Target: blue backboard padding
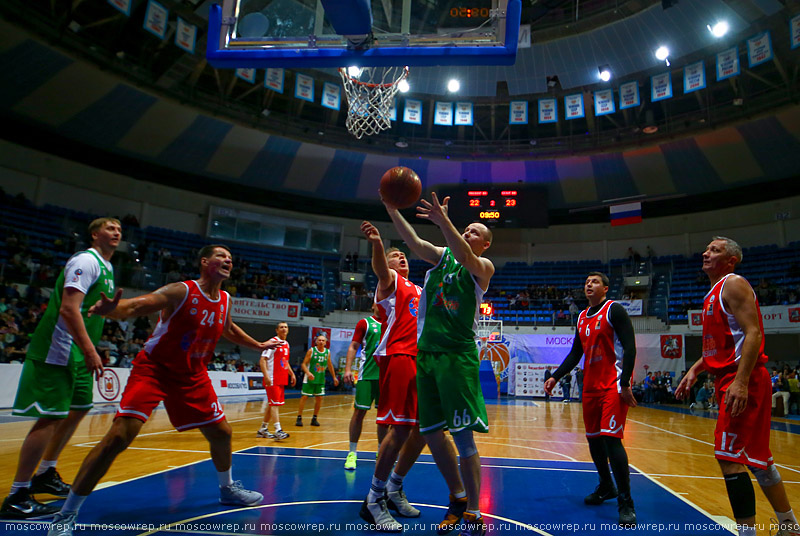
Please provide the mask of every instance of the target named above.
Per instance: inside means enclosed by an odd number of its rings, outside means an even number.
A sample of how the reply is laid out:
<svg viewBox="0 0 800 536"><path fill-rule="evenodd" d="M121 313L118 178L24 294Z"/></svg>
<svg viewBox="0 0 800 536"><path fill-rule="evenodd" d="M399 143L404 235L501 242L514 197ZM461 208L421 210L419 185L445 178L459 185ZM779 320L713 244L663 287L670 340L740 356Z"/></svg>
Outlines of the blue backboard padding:
<svg viewBox="0 0 800 536"><path fill-rule="evenodd" d="M325 16L339 35L363 35L372 33L372 27L373 19L369 0L320 0L325 10Z"/></svg>
<svg viewBox="0 0 800 536"><path fill-rule="evenodd" d="M320 48L310 49L268 49L232 50L218 49L221 26L221 6L212 4L209 15L209 27L207 49L207 58L210 64L217 68L245 68L340 67L344 65L365 66L390 66L397 65L420 66L453 65L513 65L516 57L521 11L521 0L510 0L507 9L505 46L401 47L370 48L362 50Z"/></svg>

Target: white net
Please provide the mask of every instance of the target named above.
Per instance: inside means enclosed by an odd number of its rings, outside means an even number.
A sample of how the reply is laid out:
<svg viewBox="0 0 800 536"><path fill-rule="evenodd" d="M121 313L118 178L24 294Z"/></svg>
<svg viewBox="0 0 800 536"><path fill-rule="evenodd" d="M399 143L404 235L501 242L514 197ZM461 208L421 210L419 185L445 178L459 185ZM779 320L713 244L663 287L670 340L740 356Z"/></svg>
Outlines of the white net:
<svg viewBox="0 0 800 536"><path fill-rule="evenodd" d="M398 89L398 85L408 77L409 72L408 67L398 66L384 67L341 68L339 70L343 83L348 104L348 110L346 124L348 129L355 137L359 139L366 135L374 135L391 127L391 115L394 104L394 99Z"/></svg>

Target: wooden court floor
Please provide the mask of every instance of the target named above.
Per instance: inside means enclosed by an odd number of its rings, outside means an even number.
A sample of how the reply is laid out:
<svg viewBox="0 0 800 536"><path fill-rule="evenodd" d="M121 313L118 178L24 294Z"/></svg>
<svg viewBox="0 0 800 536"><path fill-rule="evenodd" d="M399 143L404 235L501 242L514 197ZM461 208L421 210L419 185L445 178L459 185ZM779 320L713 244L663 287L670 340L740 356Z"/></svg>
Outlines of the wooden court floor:
<svg viewBox="0 0 800 536"><path fill-rule="evenodd" d="M730 517L730 508L713 454L714 413L708 412L692 413L671 406L634 408L629 412L625 442L631 465L666 487L714 516ZM504 399L487 405L491 429L489 435L475 434L482 456L544 460L591 462L584 434L580 403L553 401ZM290 438L279 442L255 437L266 406L259 397L225 402L226 415L234 430L233 450L241 450L257 446L277 446L294 448L347 451L348 447L348 429L353 399L352 395L334 394L324 397L319 428L309 426L314 401L307 403L302 428L294 427L298 398L289 398L281 413L281 421ZM119 482L209 458L205 440L197 430L179 433L173 430L164 411L159 408L130 448L120 456L104 479L104 483ZM795 511L800 511L800 422L774 418L771 436L771 448ZM58 468L65 481L70 482L87 452L106 432L113 418L112 408L99 407L83 421L61 457ZM6 492L13 478L19 449L32 421L3 418L0 424L0 487ZM358 451L376 451L377 441L372 410L367 416ZM757 489L757 521L766 525L774 514L764 496ZM368 465L358 470L371 471L374 466ZM770 534L766 527L759 534Z"/></svg>

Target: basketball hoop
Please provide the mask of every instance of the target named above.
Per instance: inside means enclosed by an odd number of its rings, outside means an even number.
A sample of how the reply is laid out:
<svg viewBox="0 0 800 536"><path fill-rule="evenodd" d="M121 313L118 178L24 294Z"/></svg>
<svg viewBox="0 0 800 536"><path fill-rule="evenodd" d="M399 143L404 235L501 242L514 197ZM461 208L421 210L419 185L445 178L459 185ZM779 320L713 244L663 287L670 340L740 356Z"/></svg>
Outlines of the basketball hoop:
<svg viewBox="0 0 800 536"><path fill-rule="evenodd" d="M348 103L348 111L346 121L347 128L358 140L365 135L374 135L391 127L391 113L394 103L394 98L398 90L398 84L408 77L409 71L408 66L393 66L389 67L364 67L360 69L357 75L351 75L346 67L339 69Z"/></svg>

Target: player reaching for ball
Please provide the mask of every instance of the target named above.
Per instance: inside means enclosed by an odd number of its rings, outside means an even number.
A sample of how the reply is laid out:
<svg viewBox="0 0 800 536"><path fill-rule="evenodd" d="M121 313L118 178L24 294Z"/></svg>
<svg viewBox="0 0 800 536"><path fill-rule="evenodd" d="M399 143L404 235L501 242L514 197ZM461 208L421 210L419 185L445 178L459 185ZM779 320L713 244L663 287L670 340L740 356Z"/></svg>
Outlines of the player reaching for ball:
<svg viewBox="0 0 800 536"><path fill-rule="evenodd" d="M482 536L487 531L479 508L480 486L480 458L472 432L488 433L488 419L479 380L479 358L475 332L481 299L494 273L494 264L481 256L491 245L492 233L483 223L472 223L460 234L448 217L448 196L440 203L436 194L432 192L431 201L423 200L417 208L417 217L431 221L440 228L448 246L440 247L421 239L392 202L381 193L388 213L400 235L414 253L435 266L428 271L420 300L418 323L417 383L420 430L450 491L450 503L444 519L436 529L439 535L449 533L463 517L465 521L461 536ZM449 428L460 457L460 474L454 449L443 433Z"/></svg>

